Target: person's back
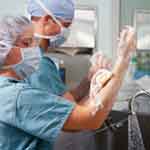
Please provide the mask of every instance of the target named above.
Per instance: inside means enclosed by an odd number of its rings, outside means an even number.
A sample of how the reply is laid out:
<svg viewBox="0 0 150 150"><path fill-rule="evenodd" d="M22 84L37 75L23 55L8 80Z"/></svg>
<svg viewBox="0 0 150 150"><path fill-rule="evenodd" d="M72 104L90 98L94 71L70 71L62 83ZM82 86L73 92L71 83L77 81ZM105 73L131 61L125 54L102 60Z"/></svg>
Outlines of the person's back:
<svg viewBox="0 0 150 150"><path fill-rule="evenodd" d="M20 91L27 87L29 88L27 84L18 81L13 79L2 77L0 77L0 108L1 106L0 113L0 150L28 150L26 149L41 150L40 145L45 145L45 146L44 150L49 149L50 149L51 144L45 141L43 141L36 137L31 135L16 127L17 104L17 100L16 97L19 96Z"/></svg>
<svg viewBox="0 0 150 150"><path fill-rule="evenodd" d="M43 90L31 87L29 84L22 81L19 81L12 78L2 77L1 75L0 80L0 108L1 106L0 113L0 150L47 150L51 150L56 139L61 130L63 125L73 108L73 104L69 103L62 98L56 96ZM58 109L55 108L56 105Z"/></svg>
<svg viewBox="0 0 150 150"><path fill-rule="evenodd" d="M22 88L22 86L26 86L23 84L19 84L18 81L12 79L8 79L3 77L0 77L0 108L1 106L0 113L0 150L5 150L3 149L10 150L8 149L15 150L23 148L24 149L31 147L29 148L34 148L38 140L34 138L30 135L17 128L16 129L15 122L16 108L17 100L16 98ZM17 132L17 137L16 135ZM9 93L9 97L8 95Z"/></svg>

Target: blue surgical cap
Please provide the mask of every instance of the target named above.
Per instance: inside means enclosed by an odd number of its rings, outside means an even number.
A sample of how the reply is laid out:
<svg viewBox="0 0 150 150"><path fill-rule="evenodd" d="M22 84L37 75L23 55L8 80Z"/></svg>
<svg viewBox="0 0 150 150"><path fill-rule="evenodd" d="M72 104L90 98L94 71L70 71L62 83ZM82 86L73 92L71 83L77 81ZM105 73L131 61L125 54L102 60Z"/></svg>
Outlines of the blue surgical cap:
<svg viewBox="0 0 150 150"><path fill-rule="evenodd" d="M74 0L41 0L41 1L47 9L51 11L56 18L58 18L68 21L72 20L74 16L74 12L75 8ZM46 14L44 10L41 7L36 0L28 0L28 12L30 15L31 16L38 16L40 17L45 15Z"/></svg>

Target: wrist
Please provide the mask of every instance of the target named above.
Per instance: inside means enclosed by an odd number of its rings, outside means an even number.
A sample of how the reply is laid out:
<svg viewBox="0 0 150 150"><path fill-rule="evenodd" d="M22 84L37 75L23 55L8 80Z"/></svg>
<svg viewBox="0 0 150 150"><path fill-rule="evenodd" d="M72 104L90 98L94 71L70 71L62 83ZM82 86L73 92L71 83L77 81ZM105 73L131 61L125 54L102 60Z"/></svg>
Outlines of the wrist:
<svg viewBox="0 0 150 150"><path fill-rule="evenodd" d="M118 58L116 62L113 70L113 74L118 77L121 77L122 78L125 74L128 68L130 60L130 58L128 58L118 57Z"/></svg>
<svg viewBox="0 0 150 150"><path fill-rule="evenodd" d="M120 56L117 58L116 65L117 65L121 66L123 69L127 69L129 65L131 56L126 57Z"/></svg>

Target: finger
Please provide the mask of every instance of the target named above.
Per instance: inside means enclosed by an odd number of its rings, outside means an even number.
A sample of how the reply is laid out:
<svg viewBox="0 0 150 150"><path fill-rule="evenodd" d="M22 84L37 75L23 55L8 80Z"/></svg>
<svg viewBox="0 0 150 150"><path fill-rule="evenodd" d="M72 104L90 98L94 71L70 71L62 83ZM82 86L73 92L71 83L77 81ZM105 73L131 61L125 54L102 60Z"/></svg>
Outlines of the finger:
<svg viewBox="0 0 150 150"><path fill-rule="evenodd" d="M101 51L99 51L95 53L95 56L99 56L103 55Z"/></svg>
<svg viewBox="0 0 150 150"><path fill-rule="evenodd" d="M128 30L128 34L127 41L131 40L129 39L134 39L135 37L135 32L134 28L133 28L129 26L127 26Z"/></svg>
<svg viewBox="0 0 150 150"><path fill-rule="evenodd" d="M132 26L130 26L128 25L124 26L120 35L121 35L122 35L122 32L124 36L125 32L126 34L130 32L135 32L134 28L130 27ZM121 37L122 36L120 36L120 37Z"/></svg>
<svg viewBox="0 0 150 150"><path fill-rule="evenodd" d="M108 63L108 59L107 61L106 56L103 60L102 68L103 66L103 68L107 68Z"/></svg>
<svg viewBox="0 0 150 150"><path fill-rule="evenodd" d="M108 65L108 69L111 70L112 68L112 63L109 63Z"/></svg>
<svg viewBox="0 0 150 150"><path fill-rule="evenodd" d="M95 74L92 78L91 82L91 86L95 85L96 83L96 76Z"/></svg>
<svg viewBox="0 0 150 150"><path fill-rule="evenodd" d="M107 69L111 70L110 69L112 68L112 64L111 60L108 60L107 65Z"/></svg>
<svg viewBox="0 0 150 150"><path fill-rule="evenodd" d="M120 42L125 42L128 34L128 29L127 31L126 29L122 31L120 39Z"/></svg>
<svg viewBox="0 0 150 150"><path fill-rule="evenodd" d="M130 33L129 31L127 38L127 42L129 42L129 43L134 41L135 39L135 32L131 31Z"/></svg>
<svg viewBox="0 0 150 150"><path fill-rule="evenodd" d="M102 53L103 52L99 51L95 53L94 53L91 58L90 61L92 65L96 65L96 64L98 60L100 55L101 57Z"/></svg>
<svg viewBox="0 0 150 150"><path fill-rule="evenodd" d="M131 52L135 50L135 42L134 33L132 32L133 33L129 33L127 39L127 47L128 51L129 51Z"/></svg>
<svg viewBox="0 0 150 150"><path fill-rule="evenodd" d="M99 55L97 59L96 64L99 68L101 68L103 63L103 56L101 55Z"/></svg>

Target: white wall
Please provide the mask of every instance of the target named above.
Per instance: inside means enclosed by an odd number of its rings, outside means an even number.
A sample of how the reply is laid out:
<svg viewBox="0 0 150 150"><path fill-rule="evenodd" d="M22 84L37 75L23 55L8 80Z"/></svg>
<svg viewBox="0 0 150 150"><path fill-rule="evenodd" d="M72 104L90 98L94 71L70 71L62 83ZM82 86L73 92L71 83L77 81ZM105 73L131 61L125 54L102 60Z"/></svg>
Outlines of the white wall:
<svg viewBox="0 0 150 150"><path fill-rule="evenodd" d="M0 16L8 15L12 15L21 14L21 15L25 14L26 1L28 0L0 0Z"/></svg>

